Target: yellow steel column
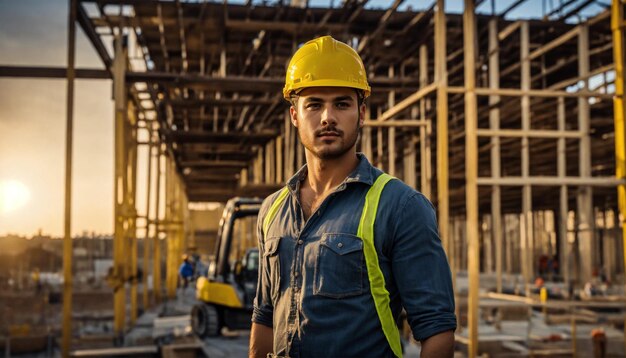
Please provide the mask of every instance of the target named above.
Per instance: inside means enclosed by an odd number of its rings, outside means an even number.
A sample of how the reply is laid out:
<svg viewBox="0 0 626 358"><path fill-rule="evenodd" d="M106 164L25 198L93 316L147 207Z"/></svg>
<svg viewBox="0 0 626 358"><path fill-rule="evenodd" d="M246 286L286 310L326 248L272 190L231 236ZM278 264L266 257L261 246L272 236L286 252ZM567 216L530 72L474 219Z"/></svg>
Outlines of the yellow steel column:
<svg viewBox="0 0 626 358"><path fill-rule="evenodd" d="M283 155L283 147L284 145L283 136L278 136L276 139L276 172L275 183L281 183L285 182L284 172Z"/></svg>
<svg viewBox="0 0 626 358"><path fill-rule="evenodd" d="M114 338L118 344L122 342L125 325L125 290L124 283L126 263L125 252L126 222L125 218L126 210L126 159L125 136L126 110L127 101L125 81L126 59L126 46L119 28L114 40L115 56L113 66L113 86L115 105L115 164L114 203L115 217L114 253L113 274L110 281L114 291Z"/></svg>
<svg viewBox="0 0 626 358"><path fill-rule="evenodd" d="M534 276L533 254L534 248L534 239L532 201L532 186L528 183L522 186L522 214L521 229L522 259L523 263L522 270L524 280L525 293L528 297L530 293L530 288L529 284ZM530 33L528 21L523 21L520 28L520 44L521 80L520 86L523 91L527 91L531 89L531 65L529 56L530 46ZM528 178L530 175L530 166L529 139L527 135L521 138L521 174L522 178ZM530 130L531 113L530 110L530 97L525 94L521 98L521 126L524 131Z"/></svg>
<svg viewBox="0 0 626 358"><path fill-rule="evenodd" d="M501 192L499 184L492 187L491 204L492 226L492 233L495 243L496 288L498 293L502 293L502 255L503 245L501 203ZM489 88L494 89L499 89L499 55L498 32L498 19L492 18L489 22ZM495 136L490 139L491 149L491 176L494 178L499 178L501 174L500 141L499 137ZM500 128L500 96L495 95L489 97L490 110L489 115L490 128L496 130Z"/></svg>
<svg viewBox="0 0 626 358"><path fill-rule="evenodd" d="M579 186L577 193L577 219L579 268L580 268L580 283L588 282L592 278L594 269L598 264L599 260L595 257L599 249L599 244L594 238L595 216L593 202L593 188L589 186ZM589 97L578 97L578 129L582 135L579 141L579 177L592 177L590 113ZM585 91L589 90L589 72L590 66L589 43L589 26L584 23L579 25L578 42L578 74L581 80L578 84L583 86L581 90Z"/></svg>
<svg viewBox="0 0 626 358"><path fill-rule="evenodd" d="M419 126L420 165L421 170L420 181L420 191L428 198L432 200L431 179L431 168L430 133L430 126ZM428 86L428 48L425 44L420 46L419 53L419 85L420 89ZM419 100L419 118L426 121L426 108L430 106L430 101L426 99ZM411 175L413 180L415 175L415 146L412 144L412 150L409 156L412 162L410 164L413 168ZM416 110L418 109L415 105L413 108Z"/></svg>
<svg viewBox="0 0 626 358"><path fill-rule="evenodd" d="M396 159L396 130L393 126L388 129L387 135L388 137L388 151L388 161L387 172L393 176L397 176L395 163ZM392 108L395 104L395 91L391 90L388 94L388 108ZM391 79L395 77L395 70L393 65L389 65L388 70L388 75Z"/></svg>
<svg viewBox="0 0 626 358"><path fill-rule="evenodd" d="M435 15L435 39L434 80L437 84L436 129L437 133L436 148L437 202L440 238L447 255L452 274L452 279L456 299L456 277L458 269L454 247L454 242L450 238L449 229L450 225L449 206L449 163L448 159L449 153L448 124L448 97L447 46L446 34L447 30L444 0L437 0ZM456 305L456 316L460 319L460 305Z"/></svg>
<svg viewBox="0 0 626 358"><path fill-rule="evenodd" d="M142 269L143 273L142 277L143 297L143 307L144 311L147 310L150 305L148 286L149 259L149 255L151 239L151 216L150 214L151 210L152 166L152 155L153 147L152 136L153 132L151 127L153 122L145 120L146 126L148 133L148 144L147 167L146 200L145 223L145 231L143 241L143 260Z"/></svg>
<svg viewBox="0 0 626 358"><path fill-rule="evenodd" d="M182 231L179 223L180 221L179 211L180 203L180 185L178 176L176 170L176 165L174 159L172 158L171 167L173 180L173 200L172 213L173 223L172 227L174 235L174 241L171 272L172 272L172 284L175 293L178 285L178 266L182 253L181 246L182 248Z"/></svg>
<svg viewBox="0 0 626 358"><path fill-rule="evenodd" d="M478 232L478 188L477 184L478 170L477 115L477 101L475 89L475 74L476 56L474 43L476 27L475 25L474 0L465 0L464 19L463 18L464 34L465 116L466 152L465 164L466 178L466 209L468 252L469 291L468 296L468 329L469 341L468 354L470 358L476 357L478 353L478 311L479 269L480 250Z"/></svg>
<svg viewBox="0 0 626 358"><path fill-rule="evenodd" d="M161 242L159 237L162 229L160 212L162 197L161 193L162 187L162 177L161 166L162 157L161 153L162 149L160 142L156 146L156 182L155 186L156 190L155 197L155 222L154 227L155 227L153 239L154 248L153 269L153 292L155 305L161 302L162 289L161 260Z"/></svg>
<svg viewBox="0 0 626 358"><path fill-rule="evenodd" d="M177 288L178 280L178 268L182 260L183 248L186 248L185 235L182 224L182 204L183 202L181 181L180 177L175 169L176 167L174 164L175 190L174 214L175 222L176 242L175 249L176 251L174 257L172 270L176 277L176 283L175 287Z"/></svg>
<svg viewBox="0 0 626 358"><path fill-rule="evenodd" d="M450 265L454 274L456 273L454 257L450 255L449 224L449 205L448 162L448 105L447 82L446 37L446 27L445 4L445 0L437 0L437 7L435 15L435 80L437 87L437 171L438 198L437 203L439 214L440 235L443 245L447 252Z"/></svg>
<svg viewBox="0 0 626 358"><path fill-rule="evenodd" d="M173 237L171 229L171 223L172 219L171 214L172 190L171 162L169 156L165 152L165 209L164 224L166 235L165 241L166 246L165 269L165 282L166 296L168 299L173 297L173 295L170 291L171 281L171 274L172 244Z"/></svg>
<svg viewBox="0 0 626 358"><path fill-rule="evenodd" d="M130 325L133 326L137 318L138 303L137 300L137 285L138 257L136 221L137 216L136 203L137 164L137 112L132 102L128 103L128 123L127 144L128 148L127 153L128 157L127 161L128 185L128 214L127 212L129 225L128 236L130 247L130 271L128 277L131 282L131 287L130 296L131 301L130 316Z"/></svg>
<svg viewBox="0 0 626 358"><path fill-rule="evenodd" d="M63 315L62 338L62 357L69 357L71 343L72 327L71 317L72 305L72 252L71 229L72 171L73 124L74 81L75 71L75 38L76 0L70 0L69 5L68 34L68 54L66 108L67 117L66 126L66 148L65 183L65 197L63 259L64 285L63 286Z"/></svg>
<svg viewBox="0 0 626 358"><path fill-rule="evenodd" d="M623 31L624 17L623 3L619 0L613 0L611 10L611 24L613 35L613 46L615 73L614 119L615 135L616 178L621 179L626 178L626 152L625 117L624 68L624 35ZM626 185L618 185L618 205L622 219L626 218ZM624 245L624 262L626 262L626 226L622 220L622 233ZM626 319L625 317L624 328L624 349L626 352Z"/></svg>
<svg viewBox="0 0 626 358"><path fill-rule="evenodd" d="M173 159L167 154L166 167L166 220L167 233L166 282L166 290L168 299L174 299L176 296L176 292L177 274L175 268L177 249L177 235L175 226L173 226L175 209L175 169Z"/></svg>

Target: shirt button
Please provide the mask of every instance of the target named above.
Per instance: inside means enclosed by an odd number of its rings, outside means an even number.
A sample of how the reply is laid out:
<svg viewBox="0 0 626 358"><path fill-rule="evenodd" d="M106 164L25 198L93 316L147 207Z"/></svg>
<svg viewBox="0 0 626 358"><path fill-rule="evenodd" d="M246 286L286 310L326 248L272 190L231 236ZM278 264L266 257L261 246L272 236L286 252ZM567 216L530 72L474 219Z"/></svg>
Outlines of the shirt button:
<svg viewBox="0 0 626 358"><path fill-rule="evenodd" d="M342 248L343 247L343 243L338 243L337 247L338 245L338 248Z"/></svg>
<svg viewBox="0 0 626 358"><path fill-rule="evenodd" d="M299 245L302 245L303 243L303 239L302 241L301 239L297 241L298 246Z"/></svg>
<svg viewBox="0 0 626 358"><path fill-rule="evenodd" d="M298 272L295 272L294 275L294 277L298 278L297 277L299 276Z"/></svg>

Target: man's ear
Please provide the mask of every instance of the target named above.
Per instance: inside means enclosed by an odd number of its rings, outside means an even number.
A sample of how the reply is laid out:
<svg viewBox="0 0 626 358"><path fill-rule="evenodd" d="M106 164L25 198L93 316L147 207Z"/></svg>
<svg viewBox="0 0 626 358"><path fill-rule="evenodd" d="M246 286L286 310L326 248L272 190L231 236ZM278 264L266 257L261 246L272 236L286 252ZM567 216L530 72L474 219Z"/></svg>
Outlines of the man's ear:
<svg viewBox="0 0 626 358"><path fill-rule="evenodd" d="M359 107L359 128L361 128L364 126L365 116L367 108L364 102Z"/></svg>
<svg viewBox="0 0 626 358"><path fill-rule="evenodd" d="M290 108L290 117L292 125L297 128L298 127L297 116L297 112L294 106L292 105Z"/></svg>

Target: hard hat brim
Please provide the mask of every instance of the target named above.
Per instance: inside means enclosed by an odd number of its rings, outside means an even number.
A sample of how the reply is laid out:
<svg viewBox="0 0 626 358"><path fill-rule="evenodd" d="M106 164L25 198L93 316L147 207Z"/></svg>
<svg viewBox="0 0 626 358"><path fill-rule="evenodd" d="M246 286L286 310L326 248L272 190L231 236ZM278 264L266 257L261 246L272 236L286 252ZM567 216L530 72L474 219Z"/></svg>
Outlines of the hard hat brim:
<svg viewBox="0 0 626 358"><path fill-rule="evenodd" d="M332 79L326 80L320 80L303 82L295 85L287 86L283 87L283 95L286 100L290 100L292 95L294 91L302 90L307 88L320 87L334 87L351 88L363 91L364 95L364 99L370 96L371 90L370 86L352 82L336 80Z"/></svg>

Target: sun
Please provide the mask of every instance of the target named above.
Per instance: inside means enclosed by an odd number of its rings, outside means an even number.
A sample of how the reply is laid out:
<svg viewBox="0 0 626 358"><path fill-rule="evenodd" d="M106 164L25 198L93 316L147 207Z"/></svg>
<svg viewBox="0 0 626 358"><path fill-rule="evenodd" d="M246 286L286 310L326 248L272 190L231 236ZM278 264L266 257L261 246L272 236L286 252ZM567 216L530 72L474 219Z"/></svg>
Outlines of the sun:
<svg viewBox="0 0 626 358"><path fill-rule="evenodd" d="M30 191L23 183L15 180L0 180L0 214L5 215L17 210L26 205L29 201L31 196Z"/></svg>

